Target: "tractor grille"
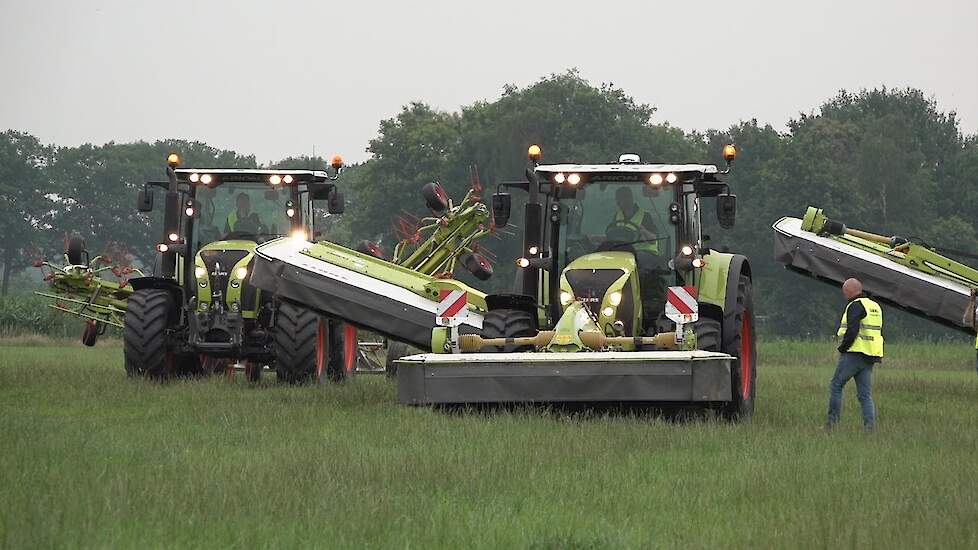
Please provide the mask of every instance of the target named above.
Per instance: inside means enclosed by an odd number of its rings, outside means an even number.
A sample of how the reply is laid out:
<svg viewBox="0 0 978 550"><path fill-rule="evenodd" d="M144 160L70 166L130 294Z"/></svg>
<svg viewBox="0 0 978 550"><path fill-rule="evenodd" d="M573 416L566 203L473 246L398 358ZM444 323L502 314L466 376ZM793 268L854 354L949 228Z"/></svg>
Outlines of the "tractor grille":
<svg viewBox="0 0 978 550"><path fill-rule="evenodd" d="M612 284L624 275L624 271L620 269L573 269L566 272L566 278L576 298L583 301L588 308L595 316L599 315L602 300Z"/></svg>
<svg viewBox="0 0 978 550"><path fill-rule="evenodd" d="M219 291L226 296L231 273L236 263L242 259L247 255L247 251L235 250L226 251L216 250L206 250L200 252L201 258L207 270L212 293Z"/></svg>

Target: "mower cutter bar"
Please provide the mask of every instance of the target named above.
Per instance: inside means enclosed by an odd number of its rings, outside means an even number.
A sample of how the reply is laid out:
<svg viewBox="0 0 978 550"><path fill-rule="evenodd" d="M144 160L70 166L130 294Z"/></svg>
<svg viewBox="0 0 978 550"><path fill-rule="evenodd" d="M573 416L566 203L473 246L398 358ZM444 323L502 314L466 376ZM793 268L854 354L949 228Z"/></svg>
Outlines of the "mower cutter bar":
<svg viewBox="0 0 978 550"><path fill-rule="evenodd" d="M731 364L734 358L726 354L702 351L654 351L650 352L511 353L423 354L398 359L398 402L411 405L470 404L536 404L549 403L572 404L682 404L729 401L731 397Z"/></svg>

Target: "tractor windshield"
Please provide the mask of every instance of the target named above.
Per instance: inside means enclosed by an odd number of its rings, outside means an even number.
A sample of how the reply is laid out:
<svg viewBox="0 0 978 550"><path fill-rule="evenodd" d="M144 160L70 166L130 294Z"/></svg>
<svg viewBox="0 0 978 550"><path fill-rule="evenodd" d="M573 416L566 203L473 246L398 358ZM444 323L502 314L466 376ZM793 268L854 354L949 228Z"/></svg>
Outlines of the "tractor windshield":
<svg viewBox="0 0 978 550"><path fill-rule="evenodd" d="M199 247L218 240L237 239L253 240L259 242L289 234L291 226L287 202L292 198L288 187L276 189L263 184L246 184L236 183L220 185L214 188L202 188L197 191L200 212L198 222L195 226L195 238ZM296 204L293 214L300 215L300 207Z"/></svg>
<svg viewBox="0 0 978 550"><path fill-rule="evenodd" d="M673 254L673 227L669 222L669 207L674 199L671 185L660 189L633 182L605 182L595 179L577 191L576 198L560 200L568 209L560 236L560 256L564 262L562 268L582 255L605 250L633 250L637 254L645 254L667 258Z"/></svg>

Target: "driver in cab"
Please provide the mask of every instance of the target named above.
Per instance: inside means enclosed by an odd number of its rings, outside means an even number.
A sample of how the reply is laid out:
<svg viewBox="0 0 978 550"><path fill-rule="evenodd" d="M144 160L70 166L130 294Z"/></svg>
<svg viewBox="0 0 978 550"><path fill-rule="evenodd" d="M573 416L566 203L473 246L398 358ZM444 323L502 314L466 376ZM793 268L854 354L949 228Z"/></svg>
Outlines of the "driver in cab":
<svg viewBox="0 0 978 550"><path fill-rule="evenodd" d="M648 252L652 254L658 254L657 230L651 214L639 207L635 200L631 187L623 186L616 190L615 196L617 211L613 220L608 227L609 233L614 229L625 230L634 236L634 247L636 251Z"/></svg>
<svg viewBox="0 0 978 550"><path fill-rule="evenodd" d="M225 232L229 233L237 231L252 232L250 233L258 232L262 224L259 219L257 213L251 212L250 197L245 193L239 193L236 199L236 209L227 216L225 228Z"/></svg>

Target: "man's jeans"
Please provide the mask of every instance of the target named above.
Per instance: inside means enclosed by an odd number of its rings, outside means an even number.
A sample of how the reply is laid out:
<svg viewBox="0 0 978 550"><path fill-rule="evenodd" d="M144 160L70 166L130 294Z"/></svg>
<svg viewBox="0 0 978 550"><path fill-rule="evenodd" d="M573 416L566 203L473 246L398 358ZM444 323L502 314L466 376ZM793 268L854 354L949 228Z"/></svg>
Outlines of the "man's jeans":
<svg viewBox="0 0 978 550"><path fill-rule="evenodd" d="M853 353L841 353L835 373L830 382L828 417L827 424L830 428L839 421L842 408L842 391L849 379L854 378L856 386L858 399L861 405L865 428L871 430L875 428L875 407L872 398L871 384L873 364L871 359L863 354Z"/></svg>

